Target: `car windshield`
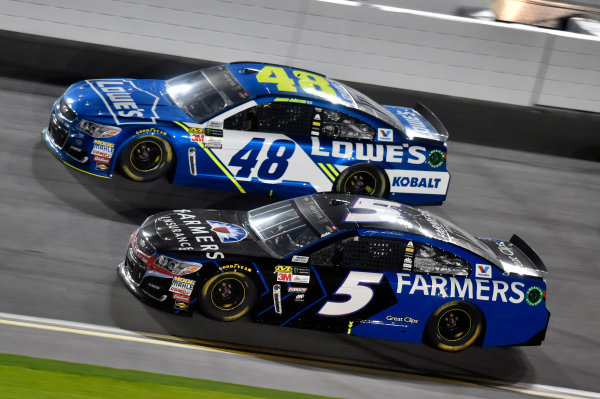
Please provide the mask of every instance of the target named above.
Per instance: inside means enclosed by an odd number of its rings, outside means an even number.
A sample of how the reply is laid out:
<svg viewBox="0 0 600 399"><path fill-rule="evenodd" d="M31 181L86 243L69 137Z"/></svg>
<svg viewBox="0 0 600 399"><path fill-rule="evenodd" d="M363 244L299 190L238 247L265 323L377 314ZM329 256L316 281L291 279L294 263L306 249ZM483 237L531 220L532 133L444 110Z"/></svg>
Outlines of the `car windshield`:
<svg viewBox="0 0 600 399"><path fill-rule="evenodd" d="M238 104L248 99L249 95L236 80L225 66L216 66L192 72L167 80L167 92L174 102L196 121L200 122L230 106Z"/></svg>
<svg viewBox="0 0 600 399"><path fill-rule="evenodd" d="M306 196L292 200L284 201L262 207L248 212L248 221L250 226L265 244L279 256L283 257L313 243L321 238L333 232L337 229L311 196Z"/></svg>
<svg viewBox="0 0 600 399"><path fill-rule="evenodd" d="M393 126L403 132L405 131L402 124L392 113L376 102L362 93L350 87L339 82L335 82L348 91L352 97L356 105L356 108L377 118Z"/></svg>

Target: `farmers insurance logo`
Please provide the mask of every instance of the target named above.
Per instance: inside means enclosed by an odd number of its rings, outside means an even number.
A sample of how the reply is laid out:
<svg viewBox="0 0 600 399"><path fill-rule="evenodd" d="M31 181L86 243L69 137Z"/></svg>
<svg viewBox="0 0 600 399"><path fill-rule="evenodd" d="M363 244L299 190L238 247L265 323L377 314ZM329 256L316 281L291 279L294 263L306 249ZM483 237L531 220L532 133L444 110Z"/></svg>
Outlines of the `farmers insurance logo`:
<svg viewBox="0 0 600 399"><path fill-rule="evenodd" d="M490 265L478 264L476 264L476 270L475 277L484 278L492 278L492 269Z"/></svg>
<svg viewBox="0 0 600 399"><path fill-rule="evenodd" d="M379 128L378 131L378 141L383 142L393 142L393 131L394 130L390 129Z"/></svg>
<svg viewBox="0 0 600 399"><path fill-rule="evenodd" d="M218 221L213 221L207 220L207 222L211 227L211 231L215 232L218 236L222 243L230 243L240 241L247 237L247 232L242 228L236 225Z"/></svg>
<svg viewBox="0 0 600 399"><path fill-rule="evenodd" d="M104 80L87 80L86 82L100 97L117 125L130 124L155 124L155 121L158 116L155 111L159 98L153 94L137 87L131 80L121 79L106 79ZM150 119L146 120L132 119L130 118Z"/></svg>

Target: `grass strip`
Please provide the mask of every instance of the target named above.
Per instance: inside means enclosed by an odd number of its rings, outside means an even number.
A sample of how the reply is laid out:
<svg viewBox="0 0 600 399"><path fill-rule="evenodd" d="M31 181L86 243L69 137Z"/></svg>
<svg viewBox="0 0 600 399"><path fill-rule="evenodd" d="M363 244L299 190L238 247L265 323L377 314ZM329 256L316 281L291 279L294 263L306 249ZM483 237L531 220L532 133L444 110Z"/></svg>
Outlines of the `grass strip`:
<svg viewBox="0 0 600 399"><path fill-rule="evenodd" d="M21 399L91 399L102 398L137 399L142 397L146 399L162 398L193 399L203 398L212 399L287 398L309 399L321 397L312 395L198 379L137 371L112 368L7 354L0 354L0 398Z"/></svg>

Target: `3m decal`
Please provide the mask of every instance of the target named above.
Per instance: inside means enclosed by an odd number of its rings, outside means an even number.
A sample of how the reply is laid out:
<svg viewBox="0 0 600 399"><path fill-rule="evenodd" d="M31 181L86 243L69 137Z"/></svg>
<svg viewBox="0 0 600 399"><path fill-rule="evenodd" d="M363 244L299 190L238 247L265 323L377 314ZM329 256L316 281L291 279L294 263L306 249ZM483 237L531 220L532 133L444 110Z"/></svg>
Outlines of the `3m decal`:
<svg viewBox="0 0 600 399"><path fill-rule="evenodd" d="M124 79L107 79L105 80L86 80L86 82L98 95L102 100L117 125L130 124L155 124L158 116L155 111L159 98L153 94L137 87L132 80Z"/></svg>
<svg viewBox="0 0 600 399"><path fill-rule="evenodd" d="M211 231L215 232L218 236L222 243L228 243L237 242L242 240L246 238L248 233L242 228L234 224L226 223L224 222L207 220L207 222L211 227Z"/></svg>
<svg viewBox="0 0 600 399"><path fill-rule="evenodd" d="M490 265L480 264L476 264L475 272L476 270L475 276L479 278L492 278L492 268Z"/></svg>
<svg viewBox="0 0 600 399"><path fill-rule="evenodd" d="M393 142L393 130L391 129L378 128L378 136L377 134L378 141L383 142Z"/></svg>
<svg viewBox="0 0 600 399"><path fill-rule="evenodd" d="M286 282L291 282L292 280L292 273L277 273L277 281Z"/></svg>
<svg viewBox="0 0 600 399"><path fill-rule="evenodd" d="M331 301L327 301L317 313L318 315L333 316L338 316L347 315L358 311L368 305L374 294L372 288L361 284L379 284L383 277L383 273L375 273L354 271L350 271L341 286L336 290L335 295L348 295L349 299L343 302Z"/></svg>

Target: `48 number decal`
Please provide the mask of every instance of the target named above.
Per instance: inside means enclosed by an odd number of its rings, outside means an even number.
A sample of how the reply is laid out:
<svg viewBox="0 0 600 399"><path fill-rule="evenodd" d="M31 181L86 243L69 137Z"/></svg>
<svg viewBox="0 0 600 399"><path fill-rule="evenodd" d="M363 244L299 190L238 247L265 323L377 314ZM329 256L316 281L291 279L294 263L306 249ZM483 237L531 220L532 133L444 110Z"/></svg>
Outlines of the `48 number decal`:
<svg viewBox="0 0 600 399"><path fill-rule="evenodd" d="M298 83L301 89L306 92L317 96L326 97L338 97L337 92L330 86L328 81L322 76L308 72L299 70L295 70L291 72L298 79ZM292 92L297 92L298 90L293 79L289 76L283 68L274 66L265 66L257 73L256 78L259 83L269 83L276 84L279 91Z"/></svg>
<svg viewBox="0 0 600 399"><path fill-rule="evenodd" d="M235 175L235 179L250 179L253 171L259 162L260 164L256 173L257 179L271 181L278 180L284 175L289 165L289 159L293 156L296 146L295 142L281 139L273 141L270 145L266 153L266 158L258 159L264 144L265 138L254 138L232 157L229 166L240 168Z"/></svg>

